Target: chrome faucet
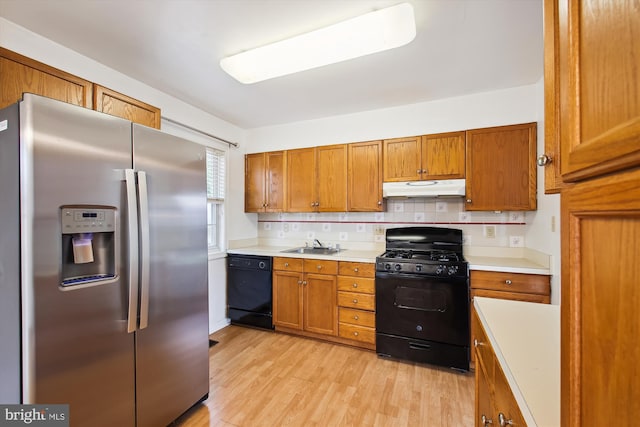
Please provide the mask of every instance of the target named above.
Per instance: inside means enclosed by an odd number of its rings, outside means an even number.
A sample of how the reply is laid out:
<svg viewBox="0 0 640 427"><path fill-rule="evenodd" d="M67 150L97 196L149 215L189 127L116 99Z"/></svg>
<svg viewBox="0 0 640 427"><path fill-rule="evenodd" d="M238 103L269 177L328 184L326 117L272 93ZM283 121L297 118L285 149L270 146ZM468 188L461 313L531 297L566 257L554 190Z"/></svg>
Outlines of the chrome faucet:
<svg viewBox="0 0 640 427"><path fill-rule="evenodd" d="M318 239L314 239L313 243L313 247L321 248L325 248L325 247Z"/></svg>

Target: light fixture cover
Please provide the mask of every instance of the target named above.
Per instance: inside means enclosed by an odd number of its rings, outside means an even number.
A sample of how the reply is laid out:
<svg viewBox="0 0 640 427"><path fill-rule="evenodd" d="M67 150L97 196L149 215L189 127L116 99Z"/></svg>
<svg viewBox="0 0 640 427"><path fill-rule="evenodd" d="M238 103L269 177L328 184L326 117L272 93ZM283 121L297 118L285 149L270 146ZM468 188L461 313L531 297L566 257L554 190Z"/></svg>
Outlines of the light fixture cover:
<svg viewBox="0 0 640 427"><path fill-rule="evenodd" d="M416 34L415 21L412 4L403 3L398 5L375 11L317 30L224 58L220 62L222 69L242 83L249 84L362 56L402 46L412 41Z"/></svg>

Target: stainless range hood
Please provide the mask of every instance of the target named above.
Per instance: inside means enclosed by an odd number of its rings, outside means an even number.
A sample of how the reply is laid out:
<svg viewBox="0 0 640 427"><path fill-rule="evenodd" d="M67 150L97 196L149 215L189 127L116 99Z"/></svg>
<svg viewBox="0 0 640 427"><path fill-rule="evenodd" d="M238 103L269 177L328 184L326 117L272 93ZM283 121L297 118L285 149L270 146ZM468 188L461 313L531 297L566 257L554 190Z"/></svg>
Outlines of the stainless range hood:
<svg viewBox="0 0 640 427"><path fill-rule="evenodd" d="M383 183L383 198L417 198L421 197L425 198L436 197L463 197L465 194L465 179L452 179L450 180L411 181L403 182L387 182Z"/></svg>

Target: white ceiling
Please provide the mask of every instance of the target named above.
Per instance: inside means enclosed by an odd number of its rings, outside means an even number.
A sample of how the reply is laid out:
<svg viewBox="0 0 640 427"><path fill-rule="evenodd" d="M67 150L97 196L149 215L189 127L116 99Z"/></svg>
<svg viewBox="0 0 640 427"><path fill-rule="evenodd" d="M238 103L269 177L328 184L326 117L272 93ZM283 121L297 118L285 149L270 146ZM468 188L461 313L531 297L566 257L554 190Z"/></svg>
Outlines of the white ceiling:
<svg viewBox="0 0 640 427"><path fill-rule="evenodd" d="M5 0L0 0L0 16L242 128L251 128L396 106L537 83L543 74L542 0L412 0L416 17L417 36L413 42L401 48L251 85L243 85L222 71L218 62L223 57L350 18L369 11L400 3L401 0Z"/></svg>

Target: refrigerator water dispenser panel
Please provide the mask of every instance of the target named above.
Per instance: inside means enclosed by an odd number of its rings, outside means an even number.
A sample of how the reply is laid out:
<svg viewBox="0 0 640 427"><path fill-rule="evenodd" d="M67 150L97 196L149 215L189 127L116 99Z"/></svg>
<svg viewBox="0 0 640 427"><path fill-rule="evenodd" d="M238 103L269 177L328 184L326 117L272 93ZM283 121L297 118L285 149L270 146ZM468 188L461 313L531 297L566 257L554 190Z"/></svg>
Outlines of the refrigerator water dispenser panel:
<svg viewBox="0 0 640 427"><path fill-rule="evenodd" d="M61 211L61 228L62 232L61 241L62 246L61 257L61 283L63 287L83 285L96 282L110 281L116 277L115 228L116 210L112 207L70 207L62 206Z"/></svg>

